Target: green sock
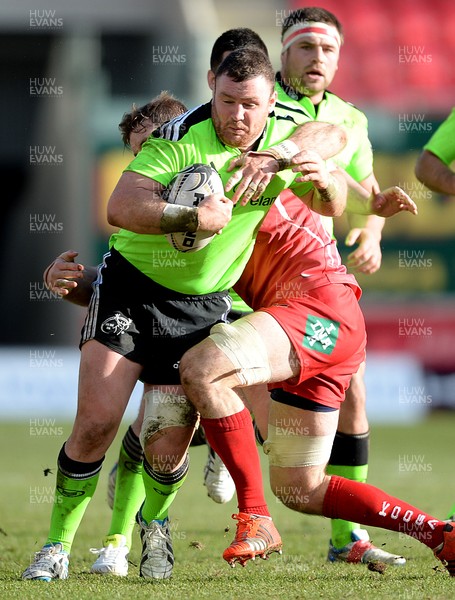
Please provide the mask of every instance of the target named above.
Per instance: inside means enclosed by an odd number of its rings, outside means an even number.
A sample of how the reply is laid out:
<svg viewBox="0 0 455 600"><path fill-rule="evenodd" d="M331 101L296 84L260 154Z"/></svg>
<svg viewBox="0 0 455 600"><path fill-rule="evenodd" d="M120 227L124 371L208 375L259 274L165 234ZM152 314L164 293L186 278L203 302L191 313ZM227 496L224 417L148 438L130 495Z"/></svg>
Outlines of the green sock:
<svg viewBox="0 0 455 600"><path fill-rule="evenodd" d="M168 515L168 510L173 501L176 496L178 491L185 481L188 472L189 462L189 458L187 454L184 462L181 467L172 473L159 473L153 470L147 461L144 459L143 477L146 494L146 498L141 509L141 513L143 520L149 523L153 520L164 520Z"/></svg>
<svg viewBox="0 0 455 600"><path fill-rule="evenodd" d="M455 504L454 504L451 509L447 517L448 521L450 518L452 521L454 514L455 516Z"/></svg>
<svg viewBox="0 0 455 600"><path fill-rule="evenodd" d="M145 494L142 471L142 451L139 440L130 427L123 440L120 451L116 477L116 484L112 517L108 535L117 534L126 536L126 546L131 549L132 538L132 534L135 523L135 517L141 505L144 500Z"/></svg>
<svg viewBox="0 0 455 600"><path fill-rule="evenodd" d="M360 528L360 524L339 519L331 519L331 537L332 545L336 548L341 548L352 541L351 536L352 531ZM368 465L357 466L355 467L336 465L328 465L326 469L327 474L340 476L354 481L365 482L367 478Z"/></svg>
<svg viewBox="0 0 455 600"><path fill-rule="evenodd" d="M103 459L94 463L83 463L69 459L66 455L63 447L59 456L56 483L56 488L49 532L46 544L61 543L65 551L69 553L76 533L88 505L94 493L96 488Z"/></svg>
<svg viewBox="0 0 455 600"><path fill-rule="evenodd" d="M367 478L368 468L369 432L364 434L354 435L337 432L335 437L330 459L326 469L327 474L340 476L354 481L365 482ZM331 519L331 542L334 547L338 549L342 548L352 541L351 532L360 528L360 524L339 519Z"/></svg>

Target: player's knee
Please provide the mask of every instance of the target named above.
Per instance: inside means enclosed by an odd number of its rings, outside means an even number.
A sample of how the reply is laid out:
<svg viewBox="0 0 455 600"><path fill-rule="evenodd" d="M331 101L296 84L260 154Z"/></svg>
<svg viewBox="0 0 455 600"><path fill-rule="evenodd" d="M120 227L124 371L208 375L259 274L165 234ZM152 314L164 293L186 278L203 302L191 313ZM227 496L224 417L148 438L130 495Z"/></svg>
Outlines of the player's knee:
<svg viewBox="0 0 455 600"><path fill-rule="evenodd" d="M204 350L204 343L190 349L183 355L180 361L179 370L181 384L185 390L190 394L193 389L197 390L203 388L208 382L209 368L206 360L205 359L206 353Z"/></svg>
<svg viewBox="0 0 455 600"><path fill-rule="evenodd" d="M161 432L169 428L189 428L193 429L197 427L199 422L199 415L194 407L183 394L177 394L159 389L155 389L148 392L144 395L145 409L140 438L143 449Z"/></svg>
<svg viewBox="0 0 455 600"><path fill-rule="evenodd" d="M235 387L239 384L243 386L250 386L269 381L271 376L271 369L268 355L261 336L252 324L245 318L230 324L224 323L217 324L212 327L208 340L187 352L181 361L180 368L181 381L185 389L200 388L205 385L214 385L215 381L222 382L223 385Z"/></svg>
<svg viewBox="0 0 455 600"><path fill-rule="evenodd" d="M94 452L99 452L104 453L110 445L115 435L118 424L108 419L104 422L95 420L95 418L90 421L76 422L71 435L71 440L73 448L77 448L86 455Z"/></svg>

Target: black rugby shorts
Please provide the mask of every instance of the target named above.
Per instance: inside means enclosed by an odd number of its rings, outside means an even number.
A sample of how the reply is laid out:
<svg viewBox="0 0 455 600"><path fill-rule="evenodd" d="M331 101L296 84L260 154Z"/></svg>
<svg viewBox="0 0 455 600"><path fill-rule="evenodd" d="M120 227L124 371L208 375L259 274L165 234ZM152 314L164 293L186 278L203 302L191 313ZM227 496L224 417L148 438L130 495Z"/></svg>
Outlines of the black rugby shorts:
<svg viewBox="0 0 455 600"><path fill-rule="evenodd" d="M203 295L185 295L161 286L143 274L112 248L100 267L86 319L82 330L80 347L87 341L94 339L116 352L143 366L141 381L154 385L179 384L179 362L183 354L190 348L207 337L213 324L226 322L231 303L228 291Z"/></svg>

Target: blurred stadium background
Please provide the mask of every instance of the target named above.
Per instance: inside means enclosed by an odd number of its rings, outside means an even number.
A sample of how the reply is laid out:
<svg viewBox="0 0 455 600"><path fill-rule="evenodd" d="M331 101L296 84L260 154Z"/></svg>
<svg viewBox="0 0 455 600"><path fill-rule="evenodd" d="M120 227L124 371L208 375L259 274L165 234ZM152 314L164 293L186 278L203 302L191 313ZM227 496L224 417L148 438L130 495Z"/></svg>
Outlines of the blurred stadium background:
<svg viewBox="0 0 455 600"><path fill-rule="evenodd" d="M207 101L209 94L206 82L210 50L217 36L231 27L246 26L256 30L267 43L274 66L279 69L281 23L294 7L317 4L334 12L344 25L345 42L333 91L365 111L369 119L377 176L382 188L398 183L418 203L420 216L398 215L386 224L383 240L383 267L372 277L359 277L369 336L367 378L371 421L412 422L433 409L455 409L455 307L455 199L432 193L415 180L412 167L423 145L454 105L455 5L452 0L322 0L312 3L272 0L128 0L77 0L23 0L0 4L0 49L2 134L0 144L0 170L3 187L0 266L2 285L0 308L3 319L0 340L0 417L5 418L44 418L73 413L76 396L79 334L85 310L66 304L45 289L41 278L45 266L64 249L77 249L84 264L97 264L106 249L110 231L105 221L105 204L130 156L121 143L117 124L133 103L142 104L165 88L191 106ZM342 252L346 224L341 220L336 226Z"/></svg>

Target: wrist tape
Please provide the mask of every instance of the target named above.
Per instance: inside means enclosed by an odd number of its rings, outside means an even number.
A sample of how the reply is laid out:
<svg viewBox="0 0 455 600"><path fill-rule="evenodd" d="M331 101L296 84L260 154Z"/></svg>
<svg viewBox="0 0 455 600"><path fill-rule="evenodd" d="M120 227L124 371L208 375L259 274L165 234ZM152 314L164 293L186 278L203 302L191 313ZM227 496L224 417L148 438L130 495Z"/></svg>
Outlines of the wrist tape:
<svg viewBox="0 0 455 600"><path fill-rule="evenodd" d="M329 183L326 189L322 189L316 188L319 194L321 201L326 202L332 202L337 197L339 190L339 185L337 179L331 175L329 177Z"/></svg>
<svg viewBox="0 0 455 600"><path fill-rule="evenodd" d="M265 155L272 156L278 163L279 171L286 169L290 167L292 158L297 155L300 151L299 147L293 141L289 140L285 140L277 144L266 149L254 152L254 154Z"/></svg>
<svg viewBox="0 0 455 600"><path fill-rule="evenodd" d="M190 207L179 205L167 204L164 209L160 221L160 227L163 233L188 232L196 232L199 224L197 207Z"/></svg>

